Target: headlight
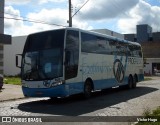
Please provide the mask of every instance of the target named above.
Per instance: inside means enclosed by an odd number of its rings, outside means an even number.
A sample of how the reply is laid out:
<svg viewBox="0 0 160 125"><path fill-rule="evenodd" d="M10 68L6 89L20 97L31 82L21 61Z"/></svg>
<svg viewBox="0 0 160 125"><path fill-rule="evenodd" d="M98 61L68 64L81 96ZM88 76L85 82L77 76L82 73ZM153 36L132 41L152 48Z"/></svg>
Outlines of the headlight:
<svg viewBox="0 0 160 125"><path fill-rule="evenodd" d="M43 85L49 88L51 85L51 80L45 80L44 82L43 80Z"/></svg>
<svg viewBox="0 0 160 125"><path fill-rule="evenodd" d="M28 87L27 84L22 82L22 86L24 87Z"/></svg>
<svg viewBox="0 0 160 125"><path fill-rule="evenodd" d="M52 83L51 87L53 87L64 84L64 80L63 82L62 80L57 82Z"/></svg>

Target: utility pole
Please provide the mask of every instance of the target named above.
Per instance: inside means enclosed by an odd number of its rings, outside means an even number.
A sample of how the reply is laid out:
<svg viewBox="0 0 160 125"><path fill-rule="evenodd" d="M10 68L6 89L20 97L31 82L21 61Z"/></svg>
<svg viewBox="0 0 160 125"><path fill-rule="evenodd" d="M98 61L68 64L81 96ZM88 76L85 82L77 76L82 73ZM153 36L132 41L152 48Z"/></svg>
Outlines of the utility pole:
<svg viewBox="0 0 160 125"><path fill-rule="evenodd" d="M71 0L69 0L69 27L72 27L72 9Z"/></svg>

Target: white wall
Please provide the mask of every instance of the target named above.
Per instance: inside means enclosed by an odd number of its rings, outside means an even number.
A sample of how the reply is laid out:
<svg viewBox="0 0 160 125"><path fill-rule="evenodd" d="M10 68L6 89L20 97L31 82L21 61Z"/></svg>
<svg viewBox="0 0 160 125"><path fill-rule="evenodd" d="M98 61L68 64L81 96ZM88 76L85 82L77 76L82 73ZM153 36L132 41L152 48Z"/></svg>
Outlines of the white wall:
<svg viewBox="0 0 160 125"><path fill-rule="evenodd" d="M147 64L145 64L144 70L145 74L152 75L152 62L147 62Z"/></svg>
<svg viewBox="0 0 160 125"><path fill-rule="evenodd" d="M153 75L152 72L152 70L153 66L152 68L152 63L160 63L160 58L146 58L146 63L148 64L145 64L144 71L145 73L149 75Z"/></svg>
<svg viewBox="0 0 160 125"><path fill-rule="evenodd" d="M12 44L10 45L4 45L4 68L3 66L4 71L4 75L13 75L13 76L18 74L20 73L20 69L16 67L15 60L15 55L18 54L22 54L23 48L24 48L24 44L26 39L26 36L21 36L17 37L12 37Z"/></svg>

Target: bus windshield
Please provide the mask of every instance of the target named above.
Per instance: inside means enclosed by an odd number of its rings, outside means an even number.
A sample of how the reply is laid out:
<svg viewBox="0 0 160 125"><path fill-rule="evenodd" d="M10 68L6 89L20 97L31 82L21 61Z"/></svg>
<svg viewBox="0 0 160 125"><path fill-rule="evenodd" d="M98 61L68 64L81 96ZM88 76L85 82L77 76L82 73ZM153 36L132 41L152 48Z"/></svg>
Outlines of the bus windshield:
<svg viewBox="0 0 160 125"><path fill-rule="evenodd" d="M43 80L50 80L54 78L61 77L62 77L63 73L63 60L64 36L65 30L58 30L56 31L50 31L41 33L33 34L29 36L28 36L24 50L22 60L22 79L25 80L36 80L34 81Z"/></svg>

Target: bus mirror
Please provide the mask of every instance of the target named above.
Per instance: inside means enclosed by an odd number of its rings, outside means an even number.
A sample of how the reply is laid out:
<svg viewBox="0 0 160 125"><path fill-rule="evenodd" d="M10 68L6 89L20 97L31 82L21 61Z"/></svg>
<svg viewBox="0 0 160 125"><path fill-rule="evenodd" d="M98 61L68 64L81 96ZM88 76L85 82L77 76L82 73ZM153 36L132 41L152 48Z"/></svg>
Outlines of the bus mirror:
<svg viewBox="0 0 160 125"><path fill-rule="evenodd" d="M21 66L19 64L19 56L23 56L21 54L17 54L16 57L16 67L21 68Z"/></svg>

